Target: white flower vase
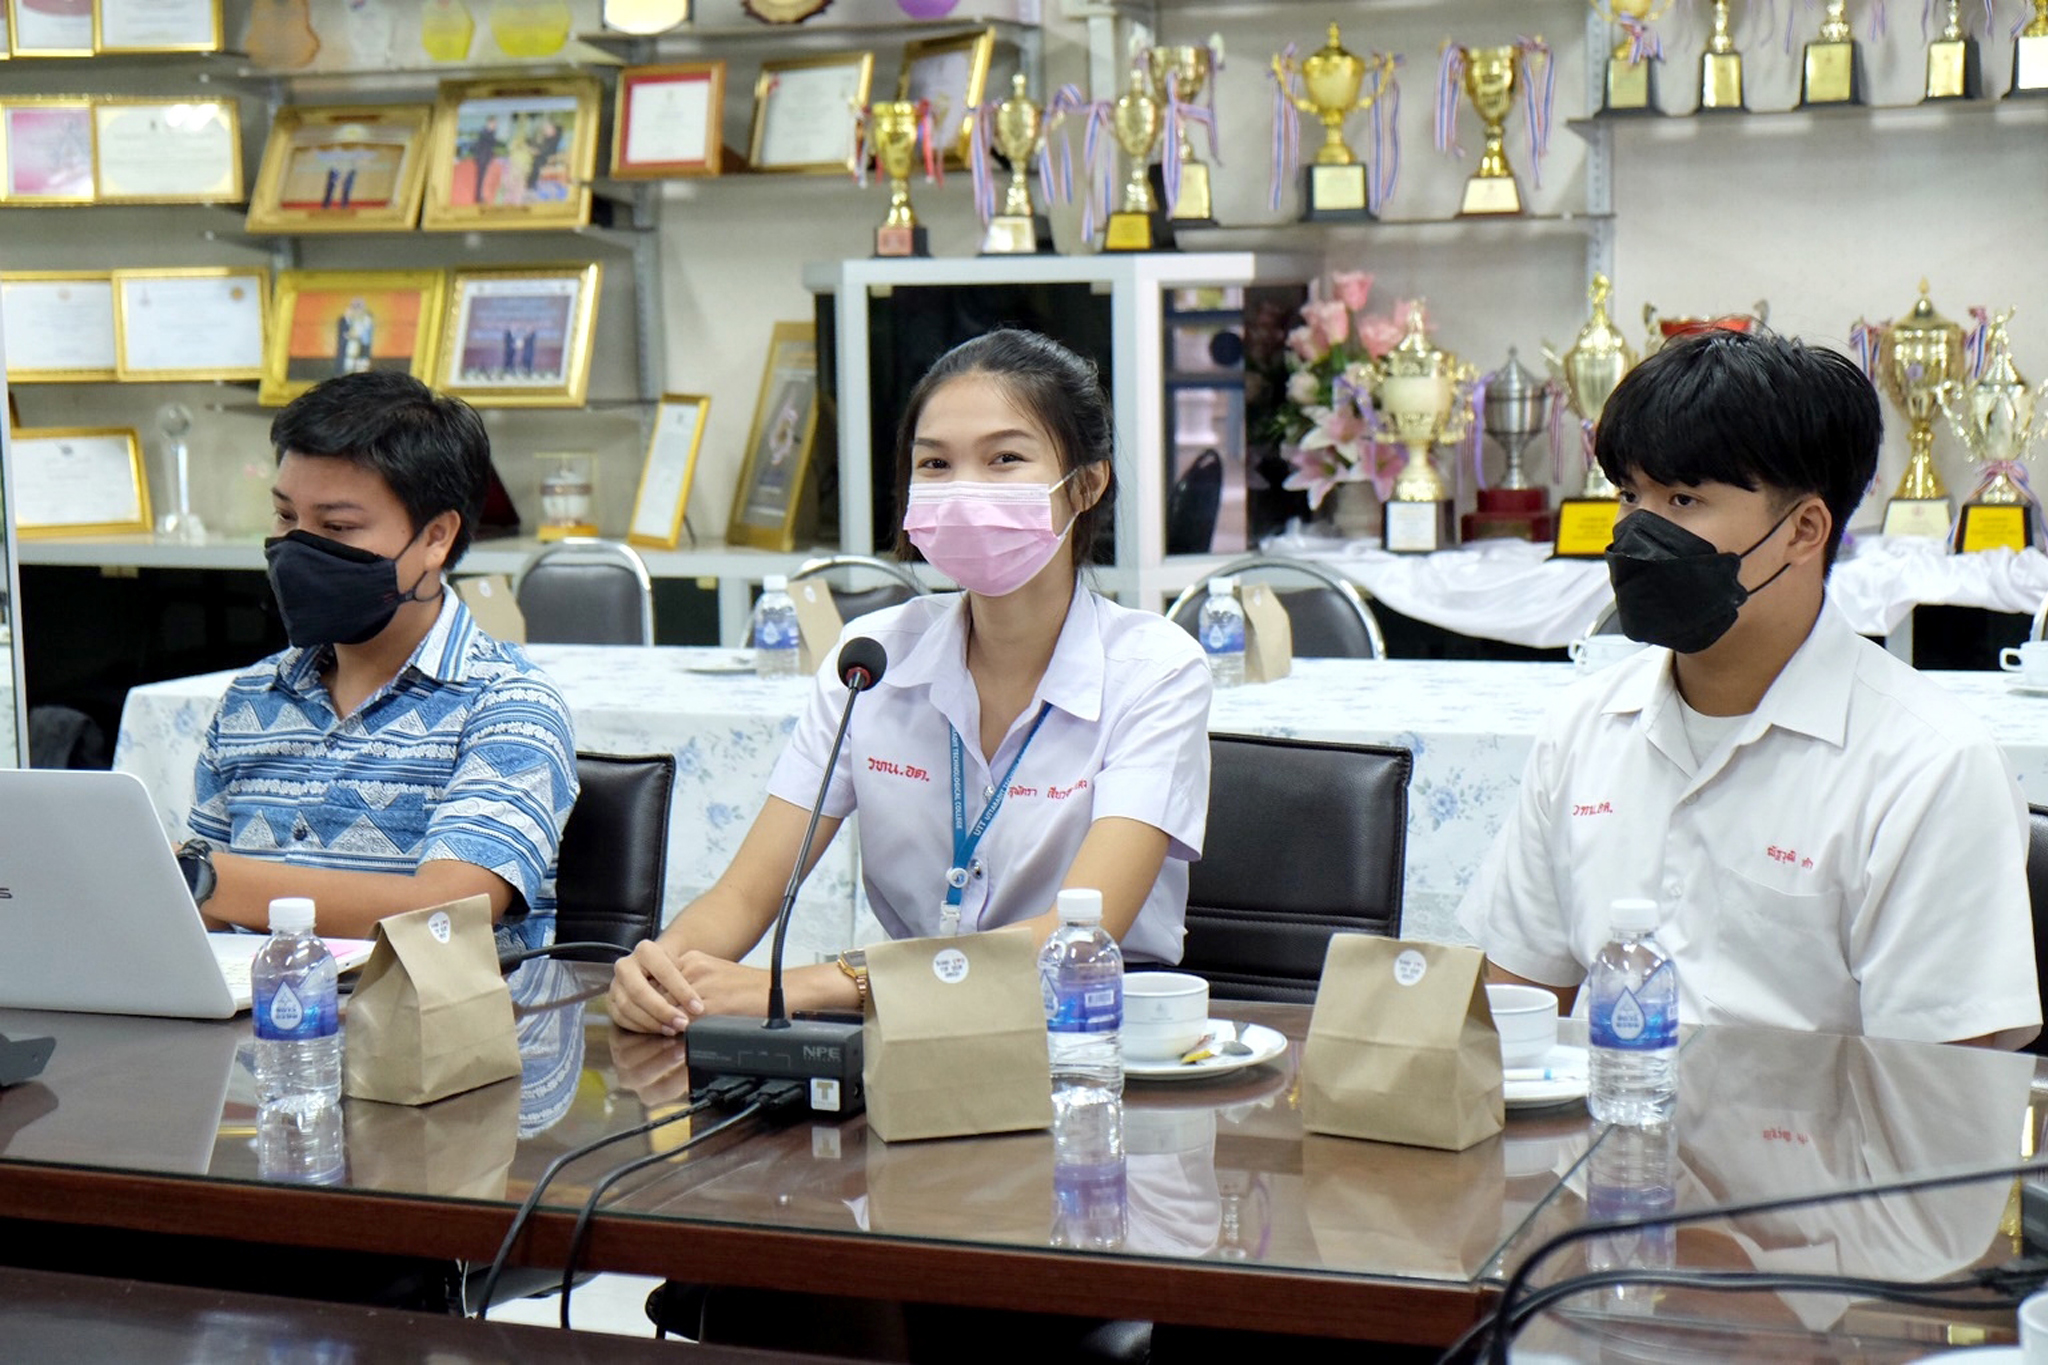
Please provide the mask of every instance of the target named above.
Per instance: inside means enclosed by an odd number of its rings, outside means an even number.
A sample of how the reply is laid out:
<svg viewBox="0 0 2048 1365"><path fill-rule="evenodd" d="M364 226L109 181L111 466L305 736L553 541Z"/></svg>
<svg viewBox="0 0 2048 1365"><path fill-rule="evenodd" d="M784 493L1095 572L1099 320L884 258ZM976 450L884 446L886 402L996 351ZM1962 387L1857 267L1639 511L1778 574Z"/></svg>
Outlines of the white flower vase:
<svg viewBox="0 0 2048 1365"><path fill-rule="evenodd" d="M1325 498L1320 511L1337 536L1347 542L1380 540L1382 527L1382 506L1371 484L1360 481L1338 482Z"/></svg>

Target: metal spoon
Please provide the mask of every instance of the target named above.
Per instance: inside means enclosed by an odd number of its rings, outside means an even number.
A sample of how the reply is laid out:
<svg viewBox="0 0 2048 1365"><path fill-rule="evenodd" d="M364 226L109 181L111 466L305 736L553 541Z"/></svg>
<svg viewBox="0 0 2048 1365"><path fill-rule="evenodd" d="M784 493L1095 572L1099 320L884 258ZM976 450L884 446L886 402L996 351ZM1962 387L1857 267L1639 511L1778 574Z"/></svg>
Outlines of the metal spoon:
<svg viewBox="0 0 2048 1365"><path fill-rule="evenodd" d="M1253 1055L1254 1049L1240 1040L1246 1025L1241 1021L1225 1021L1232 1030L1232 1035L1229 1039L1218 1042L1214 1049L1217 1054L1225 1056L1236 1057Z"/></svg>

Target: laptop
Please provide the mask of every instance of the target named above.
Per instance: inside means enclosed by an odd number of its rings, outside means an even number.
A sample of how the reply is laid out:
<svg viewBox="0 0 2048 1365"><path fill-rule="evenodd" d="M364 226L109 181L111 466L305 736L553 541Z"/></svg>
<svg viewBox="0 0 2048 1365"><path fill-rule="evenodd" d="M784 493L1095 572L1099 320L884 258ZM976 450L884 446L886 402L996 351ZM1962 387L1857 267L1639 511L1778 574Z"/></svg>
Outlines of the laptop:
<svg viewBox="0 0 2048 1365"><path fill-rule="evenodd" d="M228 1018L251 1007L250 965L266 939L261 934L207 933L146 788L137 777L123 772L0 769L0 1007L205 1019ZM370 954L367 940L327 940L341 971L361 964Z"/></svg>

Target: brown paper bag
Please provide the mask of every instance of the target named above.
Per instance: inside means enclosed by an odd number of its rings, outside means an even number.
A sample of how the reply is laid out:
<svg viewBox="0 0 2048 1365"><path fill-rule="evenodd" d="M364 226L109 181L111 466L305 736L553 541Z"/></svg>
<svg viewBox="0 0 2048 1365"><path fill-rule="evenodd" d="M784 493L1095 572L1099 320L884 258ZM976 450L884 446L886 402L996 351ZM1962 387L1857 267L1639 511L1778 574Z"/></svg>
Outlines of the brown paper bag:
<svg viewBox="0 0 2048 1365"><path fill-rule="evenodd" d="M885 1142L1047 1128L1053 1120L1045 1012L1031 935L1018 929L993 932L875 944L867 949L872 1011L865 1038L864 1077L870 1128Z"/></svg>
<svg viewBox="0 0 2048 1365"><path fill-rule="evenodd" d="M823 578L810 578L788 584L788 591L795 605L800 637L800 670L806 673L813 672L830 656L844 624Z"/></svg>
<svg viewBox="0 0 2048 1365"><path fill-rule="evenodd" d="M1259 584L1242 589L1240 594L1246 629L1245 682L1250 683L1275 681L1291 672L1291 622L1284 607L1268 585Z"/></svg>
<svg viewBox="0 0 2048 1365"><path fill-rule="evenodd" d="M500 973L487 897L480 896L388 917L375 926L375 945L348 1007L344 1030L345 1092L349 1097L419 1106L521 1073L510 993Z"/></svg>
<svg viewBox="0 0 2048 1365"><path fill-rule="evenodd" d="M524 620L509 577L503 573L460 578L454 581L457 594L485 634L501 641L523 643L526 639Z"/></svg>
<svg viewBox="0 0 2048 1365"><path fill-rule="evenodd" d="M519 1137L520 1082L508 1079L420 1107L351 1100L346 1113L351 1184L363 1188L457 1198L503 1201Z"/></svg>
<svg viewBox="0 0 2048 1365"><path fill-rule="evenodd" d="M1498 1036L1484 991L1484 956L1475 948L1339 933L1331 938L1300 1067L1303 1122L1309 1131L1458 1151L1500 1131L1505 1121Z"/></svg>

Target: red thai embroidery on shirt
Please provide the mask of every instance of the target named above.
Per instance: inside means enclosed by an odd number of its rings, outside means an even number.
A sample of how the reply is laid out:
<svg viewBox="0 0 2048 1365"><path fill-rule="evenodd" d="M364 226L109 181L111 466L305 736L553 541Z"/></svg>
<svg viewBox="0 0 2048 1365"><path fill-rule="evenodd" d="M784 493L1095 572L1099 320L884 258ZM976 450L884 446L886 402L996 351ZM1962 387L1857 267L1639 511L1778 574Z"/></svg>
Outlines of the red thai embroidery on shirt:
<svg viewBox="0 0 2048 1365"><path fill-rule="evenodd" d="M1799 855L1795 850L1771 845L1766 848L1766 856L1772 860L1787 865L1796 866L1803 870L1810 870L1815 866L1812 857Z"/></svg>
<svg viewBox="0 0 2048 1365"><path fill-rule="evenodd" d="M1087 789L1090 785L1088 779L1083 778L1071 785L1063 788L1056 785L1049 785L1044 794L1048 800L1065 800L1080 791Z"/></svg>
<svg viewBox="0 0 2048 1365"><path fill-rule="evenodd" d="M871 756L867 761L869 770L928 783L932 780L928 771L914 766L897 763Z"/></svg>
<svg viewBox="0 0 2048 1365"><path fill-rule="evenodd" d="M1577 804L1572 807L1571 814L1576 817L1602 815L1615 813L1610 801L1601 801L1597 803Z"/></svg>

